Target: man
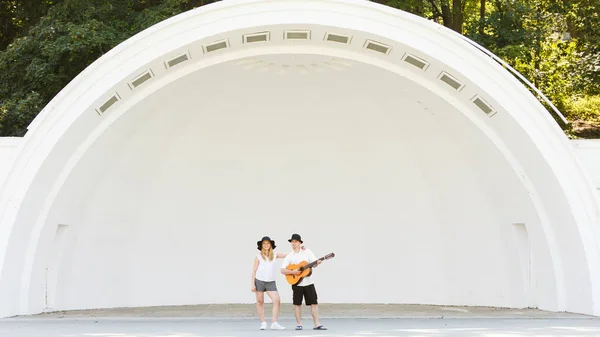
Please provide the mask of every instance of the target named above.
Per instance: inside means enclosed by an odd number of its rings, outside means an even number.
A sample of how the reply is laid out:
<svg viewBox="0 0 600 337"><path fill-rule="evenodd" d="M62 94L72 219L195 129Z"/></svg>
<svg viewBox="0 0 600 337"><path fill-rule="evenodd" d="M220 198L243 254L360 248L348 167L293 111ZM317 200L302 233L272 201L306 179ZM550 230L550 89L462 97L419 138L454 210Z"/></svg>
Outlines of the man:
<svg viewBox="0 0 600 337"><path fill-rule="evenodd" d="M320 325L318 319L318 308L317 293L314 285L311 276L306 276L297 285L292 285L294 310L297 323L296 330L302 330L303 328L301 320L301 307L303 297L306 304L311 306L311 311L314 323L314 330L328 330L324 326ZM285 275L298 275L302 272L298 270L289 270L285 268L292 264L298 264L303 261L310 263L317 260L313 253L309 250L301 250L301 246L303 242L299 234L293 234L290 240L288 240L291 244L293 251L286 256L282 264L281 272ZM323 261L318 261L314 268L315 268Z"/></svg>

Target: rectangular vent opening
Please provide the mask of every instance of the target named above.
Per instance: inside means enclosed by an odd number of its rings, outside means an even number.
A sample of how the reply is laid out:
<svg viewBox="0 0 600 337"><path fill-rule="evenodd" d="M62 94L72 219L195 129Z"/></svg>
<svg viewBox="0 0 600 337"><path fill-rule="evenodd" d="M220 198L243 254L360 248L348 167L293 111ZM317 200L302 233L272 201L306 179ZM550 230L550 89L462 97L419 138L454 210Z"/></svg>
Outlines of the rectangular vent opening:
<svg viewBox="0 0 600 337"><path fill-rule="evenodd" d="M188 60L189 60L189 57L187 53L176 57L167 61L167 68L170 68L175 66L179 64Z"/></svg>
<svg viewBox="0 0 600 337"><path fill-rule="evenodd" d="M443 72L439 78L440 80L456 90L461 90L463 86L464 85L452 76L444 72Z"/></svg>
<svg viewBox="0 0 600 337"><path fill-rule="evenodd" d="M476 97L473 101L474 104L487 115L491 117L492 116L497 112L484 100L479 97Z"/></svg>
<svg viewBox="0 0 600 337"><path fill-rule="evenodd" d="M137 88L139 86L145 82L153 78L153 75L151 71L148 71L137 77L132 81L131 81L129 85L131 89Z"/></svg>
<svg viewBox="0 0 600 337"><path fill-rule="evenodd" d="M328 41L342 43L347 44L350 42L350 38L351 37L342 35L334 34L329 34L329 32L326 36L326 40Z"/></svg>
<svg viewBox="0 0 600 337"><path fill-rule="evenodd" d="M116 94L110 98L96 110L100 114L104 113L105 112L116 103L119 99L118 95Z"/></svg>
<svg viewBox="0 0 600 337"><path fill-rule="evenodd" d="M309 40L310 38L310 31L286 31L285 34L285 39L304 40Z"/></svg>
<svg viewBox="0 0 600 337"><path fill-rule="evenodd" d="M366 45L365 43L365 48L368 49L385 54L388 54L391 49L390 47L384 44L373 41L367 40Z"/></svg>
<svg viewBox="0 0 600 337"><path fill-rule="evenodd" d="M424 61L424 60L412 55L409 54L408 53L404 59L404 61L420 69L424 70L427 68L428 64L428 62Z"/></svg>
<svg viewBox="0 0 600 337"><path fill-rule="evenodd" d="M270 37L270 33L268 32L260 32L262 33L257 33L244 35L244 43L264 42L269 41Z"/></svg>
<svg viewBox="0 0 600 337"><path fill-rule="evenodd" d="M217 42L207 45L205 45L205 52L208 53L216 51L222 49L229 47L228 40L224 40L222 41Z"/></svg>

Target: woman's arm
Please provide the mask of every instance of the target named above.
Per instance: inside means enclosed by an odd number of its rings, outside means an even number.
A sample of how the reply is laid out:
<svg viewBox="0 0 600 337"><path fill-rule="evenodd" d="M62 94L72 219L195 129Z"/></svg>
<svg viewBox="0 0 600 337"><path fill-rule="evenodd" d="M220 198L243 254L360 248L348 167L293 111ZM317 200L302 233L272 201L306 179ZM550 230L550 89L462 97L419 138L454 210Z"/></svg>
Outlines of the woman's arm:
<svg viewBox="0 0 600 337"><path fill-rule="evenodd" d="M276 254L276 258L284 258L291 252L286 253L282 253L278 252ZM302 244L301 249L301 250L305 250L306 249Z"/></svg>
<svg viewBox="0 0 600 337"><path fill-rule="evenodd" d="M258 257L255 257L253 266L251 284L251 291L254 292L256 291L255 279L256 277L256 272L258 268L259 262Z"/></svg>

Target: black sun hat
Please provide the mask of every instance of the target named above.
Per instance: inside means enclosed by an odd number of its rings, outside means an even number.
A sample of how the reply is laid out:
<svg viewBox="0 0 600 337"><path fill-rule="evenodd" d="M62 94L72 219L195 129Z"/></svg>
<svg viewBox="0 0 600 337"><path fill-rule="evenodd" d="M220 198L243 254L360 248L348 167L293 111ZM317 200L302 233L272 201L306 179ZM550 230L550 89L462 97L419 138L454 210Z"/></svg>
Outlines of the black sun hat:
<svg viewBox="0 0 600 337"><path fill-rule="evenodd" d="M271 239L267 236L265 236L259 241L257 241L257 248L258 250L262 250L262 242L266 240L266 241L270 241L272 249L274 249L276 248L275 241Z"/></svg>

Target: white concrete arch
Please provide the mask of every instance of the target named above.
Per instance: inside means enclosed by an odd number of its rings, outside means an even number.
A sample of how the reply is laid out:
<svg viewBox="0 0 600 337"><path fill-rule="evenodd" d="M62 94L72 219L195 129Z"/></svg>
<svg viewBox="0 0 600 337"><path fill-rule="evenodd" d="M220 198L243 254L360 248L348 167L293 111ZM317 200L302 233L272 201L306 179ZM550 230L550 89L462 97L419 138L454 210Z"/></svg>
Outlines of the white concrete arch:
<svg viewBox="0 0 600 337"><path fill-rule="evenodd" d="M540 104L515 78L451 31L420 18L365 1L223 1L176 16L129 39L96 61L59 93L30 126L0 194L0 316L34 313L46 310L130 306L253 301L245 288L248 260L254 237L272 233L282 247L290 232L302 232L317 253L333 250L341 253L320 276L323 302L385 302L526 307L600 314L597 195L578 164L564 134ZM335 278L357 264L365 270L339 286ZM488 115L472 101L479 97L494 110ZM188 268L198 260L206 262L209 270ZM440 79L443 74L454 79L455 88Z"/></svg>

